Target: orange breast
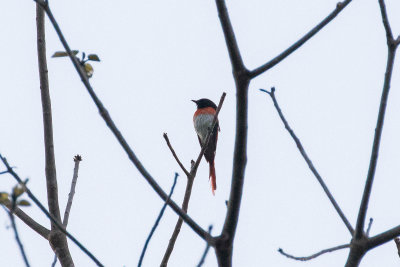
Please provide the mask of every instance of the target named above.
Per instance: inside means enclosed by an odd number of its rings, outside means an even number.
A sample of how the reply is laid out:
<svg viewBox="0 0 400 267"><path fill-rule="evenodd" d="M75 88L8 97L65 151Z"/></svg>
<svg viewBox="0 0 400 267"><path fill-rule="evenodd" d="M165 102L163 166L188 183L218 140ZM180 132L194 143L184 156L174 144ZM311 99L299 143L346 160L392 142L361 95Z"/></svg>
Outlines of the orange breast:
<svg viewBox="0 0 400 267"><path fill-rule="evenodd" d="M209 114L213 115L216 114L216 110L214 108L210 107L206 107L206 108L197 109L195 113L194 112L193 120L195 120L195 116L196 117L201 114Z"/></svg>

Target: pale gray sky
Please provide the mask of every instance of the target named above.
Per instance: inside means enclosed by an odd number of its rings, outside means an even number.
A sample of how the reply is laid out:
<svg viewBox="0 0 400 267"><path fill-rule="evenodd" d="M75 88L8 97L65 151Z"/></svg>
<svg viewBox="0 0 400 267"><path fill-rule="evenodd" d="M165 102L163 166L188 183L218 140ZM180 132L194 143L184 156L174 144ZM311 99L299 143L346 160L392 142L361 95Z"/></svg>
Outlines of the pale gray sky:
<svg viewBox="0 0 400 267"><path fill-rule="evenodd" d="M359 1L355 0L331 23L305 45L276 67L253 81L250 86L248 160L241 212L234 248L233 266L343 266L349 252L345 250L326 255L307 263L291 261L276 252L279 247L290 253L301 256L350 241L350 235L301 157L294 143L283 127L270 99L257 89L275 86L277 98L289 122L302 141L311 158L352 224L355 224L368 166L386 62L386 42L378 4L375 0ZM230 64L214 1L49 1L54 14L71 47L89 53L97 53L103 62L94 64L93 86L131 146L144 165L166 191L170 188L176 170L180 175L173 199L181 204L186 180L165 144L162 134L166 131L177 153L186 166L198 155L200 147L191 122L196 106L189 100L207 97L217 102L223 91L228 93L220 115L221 129L216 157L217 189L215 198L211 193L208 181L208 166L202 161L195 183L188 213L203 227L214 224L214 233L220 233L226 210L225 203L230 191L235 121L235 91ZM163 203L130 162L102 120L68 58L50 59L51 53L63 49L51 25L47 23L47 51L53 114L58 181L62 213L65 206L72 176L73 156L78 153L83 156L75 198L67 228L107 266L136 266L144 242ZM2 56L0 87L0 152L5 155L21 176L30 178L29 186L42 202L46 202L42 121L36 52L35 6L34 1L8 1L3 4L3 11L0 22L3 39L0 45ZM337 1L271 1L228 1L228 8L246 66L252 69L264 63L286 48L319 22L334 9ZM400 119L400 74L398 57L395 66L376 177L367 216L374 218L371 234L376 234L400 224L398 189L400 168ZM191 230L184 225L170 260L170 266L196 266L206 244ZM168 208L149 246L143 266L158 266L178 217ZM50 266L53 255L47 242L18 220L21 238L32 266ZM0 212L0 266L24 266L6 216L6 212ZM400 259L392 242L371 251L363 260L361 267L398 266ZM395 36L400 35L400 2L395 0L387 0L388 13ZM95 266L88 257L70 242L76 266ZM24 208L33 217L48 227L48 220L36 207ZM0 192L9 190L15 183L10 176L1 176ZM211 250L204 266L216 266L215 253Z"/></svg>

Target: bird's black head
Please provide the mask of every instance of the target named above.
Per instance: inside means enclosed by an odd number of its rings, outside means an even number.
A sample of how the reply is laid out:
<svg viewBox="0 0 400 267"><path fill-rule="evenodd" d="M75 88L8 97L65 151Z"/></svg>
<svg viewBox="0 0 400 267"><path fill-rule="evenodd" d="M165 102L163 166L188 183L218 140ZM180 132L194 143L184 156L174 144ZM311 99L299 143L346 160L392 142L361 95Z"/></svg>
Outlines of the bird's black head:
<svg viewBox="0 0 400 267"><path fill-rule="evenodd" d="M204 98L197 100L191 100L196 103L197 107L198 108L202 108L211 107L215 109L217 109L217 105L216 107L215 103L208 99Z"/></svg>

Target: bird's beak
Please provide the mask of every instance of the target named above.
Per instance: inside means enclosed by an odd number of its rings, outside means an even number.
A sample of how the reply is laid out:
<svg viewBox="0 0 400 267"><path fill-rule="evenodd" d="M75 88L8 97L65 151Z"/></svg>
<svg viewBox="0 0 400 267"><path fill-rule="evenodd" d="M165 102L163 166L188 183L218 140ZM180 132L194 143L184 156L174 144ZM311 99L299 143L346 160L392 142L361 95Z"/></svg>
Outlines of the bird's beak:
<svg viewBox="0 0 400 267"><path fill-rule="evenodd" d="M197 101L195 100L190 100L193 102L197 104Z"/></svg>

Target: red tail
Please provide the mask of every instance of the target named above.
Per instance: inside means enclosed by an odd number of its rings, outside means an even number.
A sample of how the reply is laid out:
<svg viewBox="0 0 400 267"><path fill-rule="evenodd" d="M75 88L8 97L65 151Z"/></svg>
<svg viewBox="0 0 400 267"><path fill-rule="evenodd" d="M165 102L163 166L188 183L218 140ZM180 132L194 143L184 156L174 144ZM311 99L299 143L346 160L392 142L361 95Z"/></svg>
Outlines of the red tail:
<svg viewBox="0 0 400 267"><path fill-rule="evenodd" d="M209 177L211 177L211 186L213 195L215 195L215 191L217 187L216 184L216 175L215 170L214 161L210 161L209 164Z"/></svg>

